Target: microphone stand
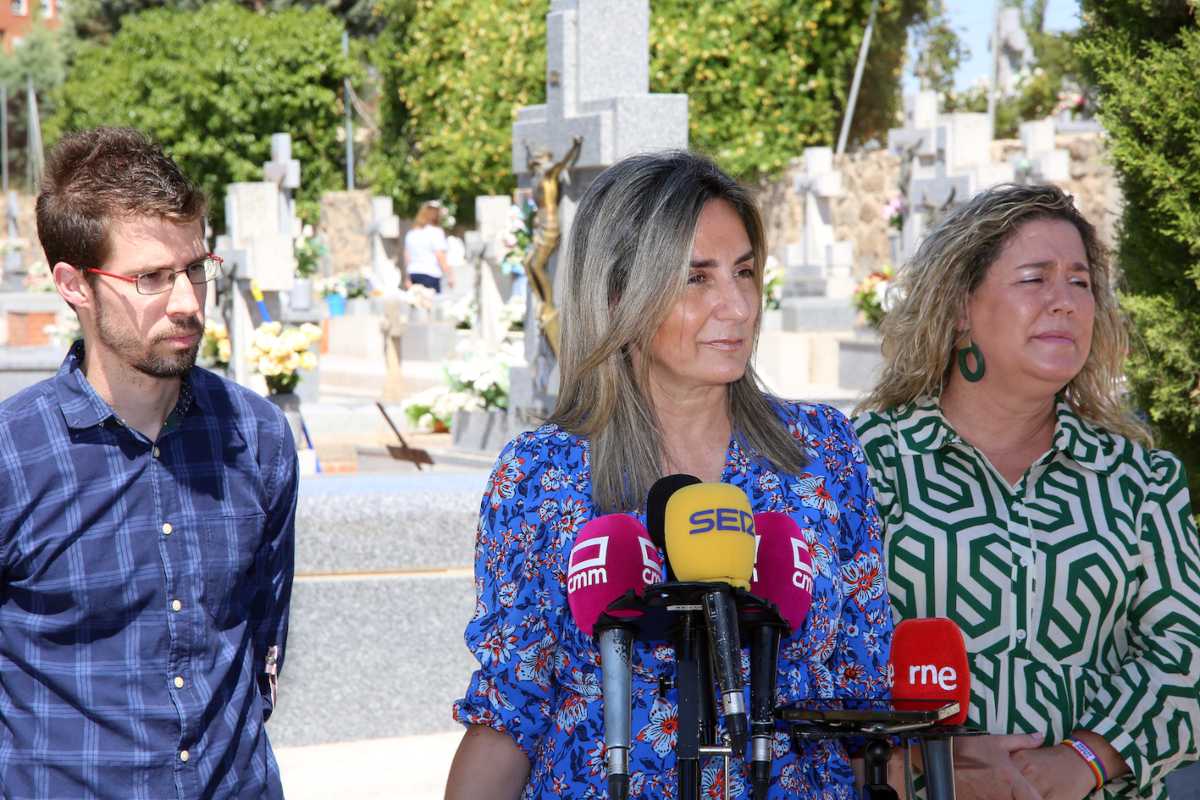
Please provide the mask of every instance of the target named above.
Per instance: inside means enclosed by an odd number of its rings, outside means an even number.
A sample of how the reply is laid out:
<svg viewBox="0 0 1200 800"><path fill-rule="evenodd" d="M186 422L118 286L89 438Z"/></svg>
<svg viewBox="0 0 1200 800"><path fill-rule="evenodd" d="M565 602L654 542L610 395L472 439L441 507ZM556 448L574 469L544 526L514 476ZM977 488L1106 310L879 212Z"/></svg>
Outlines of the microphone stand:
<svg viewBox="0 0 1200 800"><path fill-rule="evenodd" d="M731 760L736 754L729 743L717 741L716 691L703 596L717 585L729 590L728 585L698 582L672 582L647 586L642 597L630 591L609 605L608 611L640 611L641 617L622 620L635 628L637 638L648 641L672 641L676 654L676 686L678 706L678 729L676 749L679 800L700 800L702 758L716 756L724 759L725 797L729 797ZM744 590L733 589L733 598L742 623L747 613L757 622L767 622L781 627L787 624L774 606Z"/></svg>

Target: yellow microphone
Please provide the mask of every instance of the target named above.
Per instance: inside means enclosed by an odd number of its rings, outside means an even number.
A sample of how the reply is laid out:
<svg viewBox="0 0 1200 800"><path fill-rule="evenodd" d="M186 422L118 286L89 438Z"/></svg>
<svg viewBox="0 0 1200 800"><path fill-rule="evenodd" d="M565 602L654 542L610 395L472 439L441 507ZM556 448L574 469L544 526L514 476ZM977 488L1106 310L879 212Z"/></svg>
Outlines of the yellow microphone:
<svg viewBox="0 0 1200 800"><path fill-rule="evenodd" d="M731 587L749 589L755 558L754 518L747 495L736 487L718 483L699 483L679 488L668 500L665 512L665 542L668 559L678 580L723 584L703 592L703 606L713 667L721 697L722 712L734 754L743 754L749 733L747 711L741 669L740 646L736 605Z"/></svg>
<svg viewBox="0 0 1200 800"><path fill-rule="evenodd" d="M735 486L719 483L698 483L678 489L668 500L665 513L665 542L668 559L677 579L683 581L721 582L749 590L754 564L756 546L753 514L747 495Z"/></svg>

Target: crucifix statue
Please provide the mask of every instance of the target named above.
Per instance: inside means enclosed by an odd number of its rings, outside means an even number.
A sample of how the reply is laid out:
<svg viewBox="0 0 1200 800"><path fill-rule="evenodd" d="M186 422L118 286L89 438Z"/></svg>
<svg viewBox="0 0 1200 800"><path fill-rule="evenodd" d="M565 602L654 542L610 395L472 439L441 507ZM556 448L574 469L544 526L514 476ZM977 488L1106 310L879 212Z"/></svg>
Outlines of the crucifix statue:
<svg viewBox="0 0 1200 800"><path fill-rule="evenodd" d="M560 339L559 312L554 300L553 283L549 270L550 259L560 242L562 231L559 216L560 182L569 182L569 171L578 158L583 142L582 136L575 136L570 149L557 163L549 150L540 150L536 155L529 153L528 170L533 179L534 200L538 208L533 235L533 246L525 257L524 265L529 281L541 304L539 319L540 327L554 355L558 356Z"/></svg>

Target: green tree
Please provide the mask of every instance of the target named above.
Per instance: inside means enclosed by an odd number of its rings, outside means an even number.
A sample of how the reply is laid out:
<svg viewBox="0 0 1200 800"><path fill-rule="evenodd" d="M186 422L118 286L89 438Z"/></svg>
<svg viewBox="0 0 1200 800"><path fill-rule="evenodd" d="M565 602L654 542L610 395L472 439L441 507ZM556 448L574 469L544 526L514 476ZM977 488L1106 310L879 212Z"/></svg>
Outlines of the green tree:
<svg viewBox="0 0 1200 800"><path fill-rule="evenodd" d="M65 132L98 125L126 125L140 128L164 146L191 177L198 180L213 201L212 216L219 227L223 220L224 185L234 181L261 180L262 163L270 159L269 135L278 131L292 134L293 156L301 161L302 185L298 200L311 211L323 191L341 187L344 153L338 137L342 121L340 97L342 79L353 67L341 54L341 23L323 8L258 14L224 1L193 11L164 9L147 11L129 19L108 45L90 42L81 45L67 79L57 93L57 110L45 125L48 144Z"/></svg>
<svg viewBox="0 0 1200 800"><path fill-rule="evenodd" d="M66 8L66 16L74 33L81 38L109 39L120 29L125 19L146 10L168 8L173 10L196 11L211 3L207 0L72 0ZM374 35L385 25L380 0L237 0L243 7L260 13L298 8L308 9L321 6L342 20L353 36Z"/></svg>
<svg viewBox="0 0 1200 800"><path fill-rule="evenodd" d="M400 208L411 212L422 198L441 195L469 215L474 195L511 191L511 126L519 107L544 102L546 0L384 0L381 13L389 20L379 39L374 62L381 75L380 140L366 167L372 185L395 196ZM807 145L835 141L871 0L796 2L792 0L740 0L724 3L696 3L691 0L651 0L651 91L689 94L690 145L711 154L736 175L747 180L778 172ZM880 140L895 121L907 26L925 18L930 0L882 0L852 130L852 141Z"/></svg>
<svg viewBox="0 0 1200 800"><path fill-rule="evenodd" d="M1137 331L1127 368L1136 401L1149 417L1161 445L1177 453L1188 467L1193 508L1200 508L1200 127L1200 94L1196 89L1196 75L1200 68L1200 32L1188 3L1181 0L1128 0L1101 2L1085 0L1079 52L1097 85L1100 117L1109 134L1111 156L1120 176L1125 202L1117 254L1128 289L1121 300Z"/></svg>

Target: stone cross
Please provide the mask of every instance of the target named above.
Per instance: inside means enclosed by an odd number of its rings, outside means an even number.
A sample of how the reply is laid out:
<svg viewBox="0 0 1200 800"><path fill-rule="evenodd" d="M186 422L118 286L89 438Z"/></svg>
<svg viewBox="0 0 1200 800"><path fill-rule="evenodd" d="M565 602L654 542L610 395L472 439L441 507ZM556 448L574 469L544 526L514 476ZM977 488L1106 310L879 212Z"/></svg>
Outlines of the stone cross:
<svg viewBox="0 0 1200 800"><path fill-rule="evenodd" d="M264 181L235 183L227 185L225 203L227 234L217 238L216 253L226 260L226 274L234 277L230 326L233 379L244 384L251 376L245 361L245 353L254 329L263 319L251 294L251 281L255 282L263 292L265 304L273 319L280 319L279 292L291 289L294 277L294 238L300 233L300 223L294 214L293 191L300 186L300 163L291 157L290 134L276 133L271 138L272 160L263 164Z"/></svg>
<svg viewBox="0 0 1200 800"><path fill-rule="evenodd" d="M804 200L804 214L803 238L799 246L789 245L787 251L788 282L784 294L795 295L823 294L832 297L848 297L853 289L851 270L853 258L853 244L847 241L836 241L832 222L833 202L843 195L842 175L833 167L833 149L828 147L808 147L803 154L804 172L796 176L794 189Z"/></svg>
<svg viewBox="0 0 1200 800"><path fill-rule="evenodd" d="M994 162L991 157L992 137L987 115L982 113L936 113L936 96L923 92L905 103L913 110L907 115L908 127L888 131L888 148L902 160L901 173L907 185L901 187L907 206L901 237L901 260L905 261L913 255L930 227L948 210L965 202L985 187L1014 180L1015 173L1012 164Z"/></svg>
<svg viewBox="0 0 1200 800"><path fill-rule="evenodd" d="M473 267L475 282L474 295L478 310L478 337L490 346L498 346L507 334L502 321L502 310L506 301L509 280L501 274L500 265L505 254L503 242L511 223L512 200L507 196L480 196L475 198L475 211L478 229L467 234L468 263Z"/></svg>
<svg viewBox="0 0 1200 800"><path fill-rule="evenodd" d="M547 150L555 162L567 153L576 137L582 137L582 148L562 193L559 208L562 236L550 269L557 298L562 296L562 277L557 269L558 257L565 251L575 210L584 190L601 170L628 155L645 151L687 147L687 95L649 94L649 5L647 0L553 0L547 19L547 69L546 104L521 108L513 127L512 166L520 185L529 186L528 155ZM540 336L526 334L527 368L513 369L510 407L543 412L550 407L557 392L557 368L552 355ZM527 332L536 331L537 310L531 300L526 325Z"/></svg>
<svg viewBox="0 0 1200 800"><path fill-rule="evenodd" d="M400 245L400 220L393 210L393 199L389 196L373 196L371 200L371 222L368 229L370 244L370 260L375 287L386 292L400 289L401 274L397 264L397 256Z"/></svg>

